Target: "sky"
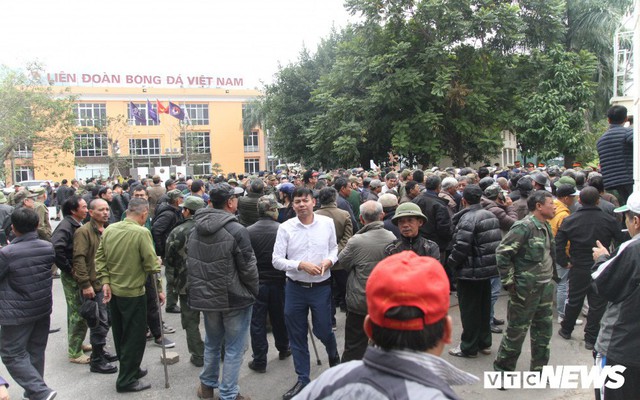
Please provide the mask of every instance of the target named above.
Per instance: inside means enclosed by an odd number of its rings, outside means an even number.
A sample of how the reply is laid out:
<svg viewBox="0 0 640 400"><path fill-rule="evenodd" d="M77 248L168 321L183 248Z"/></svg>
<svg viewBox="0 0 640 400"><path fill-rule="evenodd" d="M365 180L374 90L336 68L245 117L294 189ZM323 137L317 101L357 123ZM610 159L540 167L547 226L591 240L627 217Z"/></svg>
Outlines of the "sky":
<svg viewBox="0 0 640 400"><path fill-rule="evenodd" d="M202 75L215 77L242 78L243 87L260 89L263 83L271 83L279 65L286 65L296 60L303 46L314 52L322 37L327 37L333 27L344 27L352 18L343 7L342 0L88 0L18 0L4 3L0 19L0 63L13 68L23 68L28 62L36 60L44 64L47 73L156 75L187 76Z"/></svg>

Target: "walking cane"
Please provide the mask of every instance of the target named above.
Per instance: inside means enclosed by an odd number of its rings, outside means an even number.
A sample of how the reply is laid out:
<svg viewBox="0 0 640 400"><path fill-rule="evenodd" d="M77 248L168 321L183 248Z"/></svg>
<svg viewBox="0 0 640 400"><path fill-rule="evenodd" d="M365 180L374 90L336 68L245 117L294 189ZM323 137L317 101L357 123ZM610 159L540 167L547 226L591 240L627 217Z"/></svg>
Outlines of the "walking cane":
<svg viewBox="0 0 640 400"><path fill-rule="evenodd" d="M162 316L161 307L158 295L158 290L156 280L156 276L154 273L151 278L154 289L156 293L155 299L158 309L159 316L160 322L161 342L162 354L162 363L164 367L165 383L165 389L170 387L169 381L168 370L166 359L166 351L164 337L164 333Z"/></svg>
<svg viewBox="0 0 640 400"><path fill-rule="evenodd" d="M311 338L312 343L313 347L317 360L317 365L321 366L321 361L319 357L316 345L314 336L312 332L310 324L308 322L308 331Z"/></svg>

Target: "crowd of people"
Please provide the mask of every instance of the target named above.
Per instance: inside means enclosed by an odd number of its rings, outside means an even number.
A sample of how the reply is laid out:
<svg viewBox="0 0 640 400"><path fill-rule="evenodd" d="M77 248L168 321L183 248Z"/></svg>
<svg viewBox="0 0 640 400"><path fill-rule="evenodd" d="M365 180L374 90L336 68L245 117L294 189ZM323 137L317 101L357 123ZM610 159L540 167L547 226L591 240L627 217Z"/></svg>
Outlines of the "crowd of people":
<svg viewBox="0 0 640 400"><path fill-rule="evenodd" d="M640 230L640 193L632 193L632 129L624 127L627 112L616 105L609 112L610 128L598 143L602 169L512 165L454 168L365 170L360 168L319 171L265 171L249 176L233 174L196 179L179 175L162 182L159 176L106 180L63 180L51 188L17 189L7 199L0 193L0 220L2 224L0 258L0 353L3 362L28 399L53 399L57 393L44 383L44 353L50 328L52 278L60 278L67 306L68 359L70 363L88 364L91 372L118 375L115 384L117 392L136 392L150 388L141 365L147 339L166 349L176 344L165 336L176 330L162 322L161 311L180 314L192 365L202 367L196 392L200 399L241 399L238 378L248 340L253 354L247 367L259 374L267 372L268 330L273 333L279 359L293 358L296 380L282 398L457 398L449 385L475 383L478 379L438 357L455 337L448 312L450 295L457 294L463 330L458 344L447 350L451 356L469 358L493 354L493 334L503 333L493 364L495 371L514 371L527 333L531 335L531 371L539 371L549 362L554 304L561 327L557 334L568 341L585 312L585 346L601 365L624 364L626 383L620 390L603 389L603 399L638 399L640 380L638 311L640 303L637 234ZM331 369L311 382L308 337L311 333L323 344ZM335 338L337 312L346 312L344 349L339 349ZM507 316L496 315L493 308L501 292L509 296ZM52 231L47 205L56 207L57 228ZM111 329L116 355L104 350ZM199 330L203 321L204 341Z"/></svg>

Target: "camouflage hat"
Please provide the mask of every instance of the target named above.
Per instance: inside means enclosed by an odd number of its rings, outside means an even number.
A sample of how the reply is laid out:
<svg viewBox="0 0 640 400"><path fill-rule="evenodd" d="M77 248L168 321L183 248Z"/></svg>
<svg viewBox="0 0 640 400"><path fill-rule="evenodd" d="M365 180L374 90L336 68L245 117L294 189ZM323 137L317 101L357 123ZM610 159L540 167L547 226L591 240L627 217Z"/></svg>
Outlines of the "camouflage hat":
<svg viewBox="0 0 640 400"><path fill-rule="evenodd" d="M205 207L206 205L203 199L197 196L191 195L192 196L188 196L180 206L181 207L186 208L194 212L200 209Z"/></svg>
<svg viewBox="0 0 640 400"><path fill-rule="evenodd" d="M277 217L279 208L284 207L280 204L279 204L274 195L263 195L258 200L257 207L259 216L268 216L272 218Z"/></svg>
<svg viewBox="0 0 640 400"><path fill-rule="evenodd" d="M497 199L499 195L503 190L500 186L496 184L493 184L485 188L483 192L485 197L488 199L493 200Z"/></svg>
<svg viewBox="0 0 640 400"><path fill-rule="evenodd" d="M43 187L35 187L37 188L30 189L28 190L32 193L38 196L40 196L46 192L46 189Z"/></svg>
<svg viewBox="0 0 640 400"><path fill-rule="evenodd" d="M170 203L171 203L175 202L178 198L182 198L184 197L183 193L179 190L177 188L166 193L168 199Z"/></svg>
<svg viewBox="0 0 640 400"><path fill-rule="evenodd" d="M30 198L34 199L38 196L34 194L33 194L26 190L21 190L14 194L14 202L16 205L20 205L25 199Z"/></svg>
<svg viewBox="0 0 640 400"><path fill-rule="evenodd" d="M392 224L397 225L399 219L403 217L414 217L423 219L426 224L427 218L421 211L420 207L414 203L409 202L400 204L396 210L396 212L392 219Z"/></svg>
<svg viewBox="0 0 640 400"><path fill-rule="evenodd" d="M0 190L0 204L4 204L7 203L7 199L4 193Z"/></svg>

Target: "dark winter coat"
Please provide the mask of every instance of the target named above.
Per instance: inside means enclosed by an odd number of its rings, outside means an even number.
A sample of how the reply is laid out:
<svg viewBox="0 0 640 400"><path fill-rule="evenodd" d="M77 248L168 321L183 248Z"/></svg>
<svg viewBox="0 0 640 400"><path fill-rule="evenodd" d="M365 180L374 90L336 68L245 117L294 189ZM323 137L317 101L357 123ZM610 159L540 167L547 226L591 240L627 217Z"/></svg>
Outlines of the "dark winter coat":
<svg viewBox="0 0 640 400"><path fill-rule="evenodd" d="M468 207L454 215L453 220L455 227L452 251L446 264L455 272L457 278L465 280L483 280L499 276L495 254L502 237L498 219L491 212L484 210L479 203Z"/></svg>
<svg viewBox="0 0 640 400"><path fill-rule="evenodd" d="M273 267L272 258L273 251L278 229L281 224L269 217L262 217L254 224L247 228L249 234L252 247L256 258L260 283L281 283L284 285L286 276L284 271L277 270Z"/></svg>
<svg viewBox="0 0 640 400"><path fill-rule="evenodd" d="M633 184L633 129L625 127L621 125L611 124L609 128L597 142L597 149L599 156L605 189L614 188L622 185Z"/></svg>
<svg viewBox="0 0 640 400"><path fill-rule="evenodd" d="M71 216L66 216L55 229L52 235L51 240L55 250L55 265L64 272L71 274L73 262L73 240L76 229L82 225Z"/></svg>
<svg viewBox="0 0 640 400"><path fill-rule="evenodd" d="M432 241L436 242L441 250L446 249L452 237L452 230L451 219L446 201L438 197L435 192L426 191L415 198L412 202L419 206L423 214L427 217L427 221L420 229L422 236Z"/></svg>
<svg viewBox="0 0 640 400"><path fill-rule="evenodd" d="M37 232L30 232L13 240L11 244L0 249L0 325L19 325L32 322L51 314L52 306L52 284L51 267L55 258L55 253L51 243L37 239Z"/></svg>
<svg viewBox="0 0 640 400"><path fill-rule="evenodd" d="M188 303L191 309L199 311L214 311L223 312L242 309L252 305L257 297L259 286L257 265L248 232L238 221L235 215L219 209L205 208L197 211L194 218L195 222L195 228L188 241L187 254L187 267Z"/></svg>
<svg viewBox="0 0 640 400"><path fill-rule="evenodd" d="M183 217L180 209L167 204L161 204L156 210L155 218L152 221L152 228L151 230L157 255L164 257L166 241L170 233L177 225L183 221Z"/></svg>

